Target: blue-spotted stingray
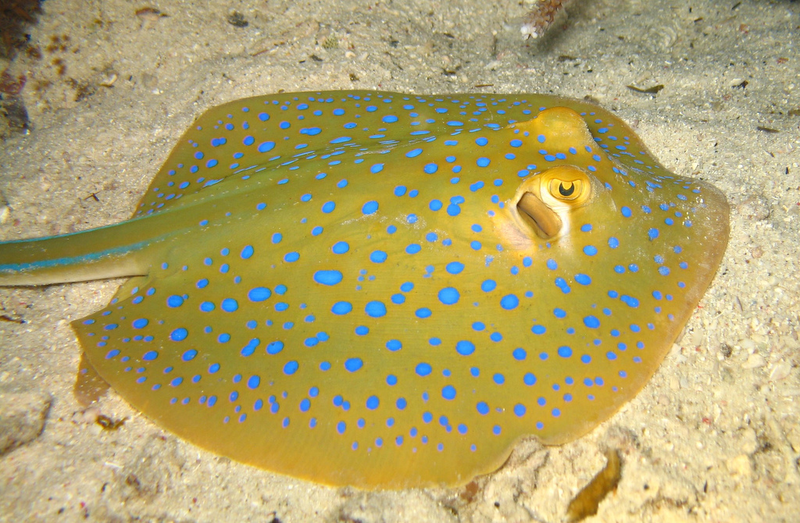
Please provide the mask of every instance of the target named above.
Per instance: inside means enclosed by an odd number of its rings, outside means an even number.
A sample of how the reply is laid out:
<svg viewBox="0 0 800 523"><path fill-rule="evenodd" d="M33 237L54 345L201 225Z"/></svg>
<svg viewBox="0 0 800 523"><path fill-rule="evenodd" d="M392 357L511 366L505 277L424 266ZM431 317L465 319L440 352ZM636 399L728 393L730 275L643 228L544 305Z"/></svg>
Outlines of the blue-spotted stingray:
<svg viewBox="0 0 800 523"><path fill-rule="evenodd" d="M516 440L532 434L546 444L562 444L587 433L633 398L653 375L700 300L719 266L730 233L726 197L706 182L674 175L661 166L624 122L590 103L543 95L410 95L387 92L342 91L278 94L234 101L208 110L184 134L128 221L71 235L0 243L0 285L35 285L130 276L106 308L72 323L90 365L117 393L162 427L207 450L272 471L332 485L383 488L461 485L504 464Z"/></svg>

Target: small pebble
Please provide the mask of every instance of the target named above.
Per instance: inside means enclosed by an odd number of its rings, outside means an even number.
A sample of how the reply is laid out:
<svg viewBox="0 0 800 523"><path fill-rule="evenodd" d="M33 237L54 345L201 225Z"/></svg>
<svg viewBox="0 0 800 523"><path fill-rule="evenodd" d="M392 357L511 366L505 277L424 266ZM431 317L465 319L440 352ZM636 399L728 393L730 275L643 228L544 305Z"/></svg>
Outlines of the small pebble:
<svg viewBox="0 0 800 523"><path fill-rule="evenodd" d="M764 357L757 353L752 353L748 358L742 365L743 368L748 369L760 368L766 365L766 361Z"/></svg>

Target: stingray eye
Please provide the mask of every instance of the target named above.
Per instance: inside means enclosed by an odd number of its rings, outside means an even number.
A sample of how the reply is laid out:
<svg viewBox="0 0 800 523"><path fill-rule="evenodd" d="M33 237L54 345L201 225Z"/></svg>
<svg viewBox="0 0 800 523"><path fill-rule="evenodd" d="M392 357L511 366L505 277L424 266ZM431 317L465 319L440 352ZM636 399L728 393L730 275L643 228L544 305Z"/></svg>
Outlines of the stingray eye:
<svg viewBox="0 0 800 523"><path fill-rule="evenodd" d="M548 185L548 189L551 196L557 200L569 203L579 200L585 197L589 186L584 180L578 179L568 180L553 178Z"/></svg>

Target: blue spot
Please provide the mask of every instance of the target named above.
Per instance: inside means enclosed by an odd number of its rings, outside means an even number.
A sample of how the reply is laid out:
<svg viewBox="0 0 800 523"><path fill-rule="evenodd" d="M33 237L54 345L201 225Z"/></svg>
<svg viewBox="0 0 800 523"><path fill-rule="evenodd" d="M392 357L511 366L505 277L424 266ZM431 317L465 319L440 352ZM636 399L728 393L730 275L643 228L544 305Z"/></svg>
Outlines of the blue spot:
<svg viewBox="0 0 800 523"><path fill-rule="evenodd" d="M170 337L173 341L181 341L185 339L188 335L188 329L180 327L176 329L171 332Z"/></svg>
<svg viewBox="0 0 800 523"><path fill-rule="evenodd" d="M500 373L495 373L497 374L494 374L492 379L496 384L501 385L505 382L505 377L504 375Z"/></svg>
<svg viewBox="0 0 800 523"><path fill-rule="evenodd" d="M631 209L629 207L625 206L624 205L621 209L621 212L624 217L631 217L632 213Z"/></svg>
<svg viewBox="0 0 800 523"><path fill-rule="evenodd" d="M335 208L335 202L331 201L329 201L322 205L322 212L325 213L331 213Z"/></svg>
<svg viewBox="0 0 800 523"><path fill-rule="evenodd" d="M456 390L452 385L448 385L442 388L442 397L447 400L453 400L456 396Z"/></svg>
<svg viewBox="0 0 800 523"><path fill-rule="evenodd" d="M343 254L349 251L350 245L346 242L344 242L340 241L333 245L332 250L335 254Z"/></svg>
<svg viewBox="0 0 800 523"><path fill-rule="evenodd" d="M462 272L465 266L462 263L458 262L450 262L446 267L447 272L451 274L458 274Z"/></svg>
<svg viewBox="0 0 800 523"><path fill-rule="evenodd" d="M167 300L167 305L172 308L180 307L184 302L184 300L181 296L175 295L171 295Z"/></svg>
<svg viewBox="0 0 800 523"><path fill-rule="evenodd" d="M427 363L422 362L424 363L420 363L416 366L415 371L418 375L424 377L429 375L432 371L432 367Z"/></svg>
<svg viewBox="0 0 800 523"><path fill-rule="evenodd" d="M527 352L524 349L520 348L516 348L513 352L512 354L515 359L519 361L521 361L525 360L527 356Z"/></svg>
<svg viewBox="0 0 800 523"><path fill-rule="evenodd" d="M500 302L502 308L507 310L511 310L517 307L519 303L519 299L514 294L510 294L503 297Z"/></svg>
<svg viewBox="0 0 800 523"><path fill-rule="evenodd" d="M597 254L598 252L597 248L591 245L588 245L583 248L583 252L587 255L589 256L593 256Z"/></svg>
<svg viewBox="0 0 800 523"><path fill-rule="evenodd" d="M482 415L484 415L488 414L490 410L487 403L486 403L482 401L477 403L476 407L478 412Z"/></svg>
<svg viewBox="0 0 800 523"><path fill-rule="evenodd" d="M417 309L415 313L417 317L422 318L426 318L430 317L432 313L430 309L426 308L419 308L421 309Z"/></svg>
<svg viewBox="0 0 800 523"><path fill-rule="evenodd" d="M558 318L562 318L566 317L566 313L563 309L557 308L555 308L554 311L554 315Z"/></svg>
<svg viewBox="0 0 800 523"><path fill-rule="evenodd" d="M377 201L369 201L363 205L362 210L363 214L368 215L374 214L378 210L379 206L379 205Z"/></svg>
<svg viewBox="0 0 800 523"><path fill-rule="evenodd" d="M485 292L489 292L493 291L496 287L496 282L493 280L488 279L490 280L485 280L481 285L481 289Z"/></svg>
<svg viewBox="0 0 800 523"><path fill-rule="evenodd" d="M617 238L613 237L612 237L608 239L608 244L610 248L614 249L618 247L619 247L619 241Z"/></svg>
<svg viewBox="0 0 800 523"><path fill-rule="evenodd" d="M637 308L639 305L639 300L631 296L623 295L620 298L621 301L627 305L632 308Z"/></svg>
<svg viewBox="0 0 800 523"><path fill-rule="evenodd" d="M343 275L340 271L336 270L321 270L316 272L313 277L314 281L321 284L329 286L335 285L339 283L343 280Z"/></svg>
<svg viewBox="0 0 800 523"><path fill-rule="evenodd" d="M590 328L598 328L600 327L600 323L599 319L594 316L588 316L583 319L585 325Z"/></svg>
<svg viewBox="0 0 800 523"><path fill-rule="evenodd" d="M451 287L447 287L440 290L438 294L438 297L441 302L446 305L452 305L458 302L460 297L459 292L455 288Z"/></svg>
<svg viewBox="0 0 800 523"><path fill-rule="evenodd" d="M531 330L534 334L541 335L545 333L546 332L546 328L544 326L540 325L534 325Z"/></svg>
<svg viewBox="0 0 800 523"><path fill-rule="evenodd" d="M227 298L222 301L221 306L222 309L227 312L235 312L238 308L238 303L235 299Z"/></svg>
<svg viewBox="0 0 800 523"><path fill-rule="evenodd" d="M373 395L374 396L369 397L366 402L366 406L369 410L373 410L377 409L380 403L380 401L378 397Z"/></svg>
<svg viewBox="0 0 800 523"><path fill-rule="evenodd" d="M486 167L490 165L491 161L489 158L483 157L481 157L477 159L476 164L480 167Z"/></svg>
<svg viewBox="0 0 800 523"><path fill-rule="evenodd" d="M254 250L252 246L249 245L244 247L241 253L241 258L245 259L249 259L254 254Z"/></svg>
<svg viewBox="0 0 800 523"><path fill-rule="evenodd" d="M659 235L659 232L657 228L652 228L648 230L648 237L650 241L652 241L656 239Z"/></svg>
<svg viewBox="0 0 800 523"><path fill-rule="evenodd" d="M382 317L386 315L387 311L386 306L382 302L378 301L372 301L366 304L365 309L366 314L372 317Z"/></svg>
<svg viewBox="0 0 800 523"><path fill-rule="evenodd" d="M383 251L378 250L374 251L370 254L370 260L375 263L381 263L385 262L387 258L387 254Z"/></svg>
<svg viewBox="0 0 800 523"><path fill-rule="evenodd" d="M537 380L536 379L535 375L531 373L526 373L523 379L523 381L527 386L531 386L535 384Z"/></svg>
<svg viewBox="0 0 800 523"><path fill-rule="evenodd" d="M253 338L242 348L241 353L243 356L248 357L253 354L260 343L260 340L257 338Z"/></svg>
<svg viewBox="0 0 800 523"><path fill-rule="evenodd" d="M484 137L481 137L477 139L476 138L475 143L480 146L484 146L488 144L488 140Z"/></svg>
<svg viewBox="0 0 800 523"><path fill-rule="evenodd" d="M525 416L526 410L525 406L521 404L516 404L513 409L516 416L521 417Z"/></svg>
<svg viewBox="0 0 800 523"><path fill-rule="evenodd" d="M399 340L393 339L394 340L389 340L386 344L386 348L390 351L394 352L399 350L402 348L402 344Z"/></svg>
<svg viewBox="0 0 800 523"><path fill-rule="evenodd" d="M275 143L270 141L269 141L261 143L258 147L258 152L264 153L270 151L275 147Z"/></svg>
<svg viewBox="0 0 800 523"><path fill-rule="evenodd" d="M334 304L331 310L334 314L339 315L345 315L351 312L353 307L351 303L345 301L341 301Z"/></svg>
<svg viewBox="0 0 800 523"><path fill-rule="evenodd" d="M157 351L148 351L142 356L142 360L147 361L151 361L157 359L158 355L159 355Z"/></svg>
<svg viewBox="0 0 800 523"><path fill-rule="evenodd" d="M255 389L259 387L260 383L260 377L255 375L251 377L250 377L247 383L248 388L253 389Z"/></svg>
<svg viewBox="0 0 800 523"><path fill-rule="evenodd" d="M566 346L562 346L557 349L558 354L563 358L567 358L571 357L572 353L572 349L570 347Z"/></svg>
<svg viewBox="0 0 800 523"><path fill-rule="evenodd" d="M460 354L464 356L468 356L474 353L475 349L475 345L471 342L467 340L462 340L457 342L456 347L456 351Z"/></svg>
<svg viewBox="0 0 800 523"><path fill-rule="evenodd" d="M344 365L346 370L353 372L357 371L363 367L363 361L359 358L351 358L346 360Z"/></svg>
<svg viewBox="0 0 800 523"><path fill-rule="evenodd" d="M563 278L556 278L555 285L565 294L569 294L571 290L569 285L567 285L567 281Z"/></svg>
<svg viewBox="0 0 800 523"><path fill-rule="evenodd" d="M182 360L187 362L192 360L197 356L198 352L198 351L194 349L190 349L185 352L182 356Z"/></svg>
<svg viewBox="0 0 800 523"><path fill-rule="evenodd" d="M289 263L295 262L300 259L299 258L300 256L298 252L289 252L291 253L287 253L284 257L284 260Z"/></svg>
<svg viewBox="0 0 800 523"><path fill-rule="evenodd" d="M371 166L370 171L374 174L378 173L382 171L384 167L384 163L378 163L380 164L375 164Z"/></svg>
<svg viewBox="0 0 800 523"><path fill-rule="evenodd" d="M421 251L421 246L418 244L411 244L407 246L406 251L409 254L415 254Z"/></svg>
<svg viewBox="0 0 800 523"><path fill-rule="evenodd" d="M430 164L425 165L424 170L425 173L429 174L433 174L438 171L438 165L434 163L430 163Z"/></svg>
<svg viewBox="0 0 800 523"><path fill-rule="evenodd" d="M423 151L422 149L418 148L410 151L405 154L405 156L409 158L413 158L419 156Z"/></svg>

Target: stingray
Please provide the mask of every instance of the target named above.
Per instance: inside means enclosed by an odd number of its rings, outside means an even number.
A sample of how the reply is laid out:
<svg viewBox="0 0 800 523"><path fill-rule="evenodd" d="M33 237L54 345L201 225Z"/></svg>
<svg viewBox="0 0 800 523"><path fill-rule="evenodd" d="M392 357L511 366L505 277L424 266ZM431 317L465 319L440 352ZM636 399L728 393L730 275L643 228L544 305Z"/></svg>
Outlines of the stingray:
<svg viewBox="0 0 800 523"><path fill-rule="evenodd" d="M589 103L544 95L412 95L387 92L336 91L271 95L234 101L208 110L183 135L128 221L74 234L0 243L0 285L36 285L130 276L106 308L72 323L89 364L118 394L160 426L205 449L257 467L322 483L372 489L460 485L502 466L516 441L531 434L547 445L563 444L587 433L632 399L654 374L709 285L721 261L730 234L726 197L708 183L672 174L661 166L627 125L611 113Z"/></svg>

